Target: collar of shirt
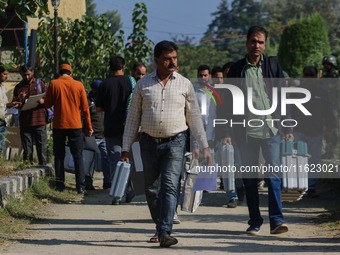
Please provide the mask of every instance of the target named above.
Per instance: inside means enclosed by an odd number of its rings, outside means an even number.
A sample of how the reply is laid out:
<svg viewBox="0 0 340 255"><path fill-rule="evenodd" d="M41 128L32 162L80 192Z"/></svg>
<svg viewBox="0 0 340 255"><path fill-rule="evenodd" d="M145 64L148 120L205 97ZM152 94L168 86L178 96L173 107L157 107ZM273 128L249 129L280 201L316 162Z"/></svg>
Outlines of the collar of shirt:
<svg viewBox="0 0 340 255"><path fill-rule="evenodd" d="M195 91L195 92L200 93L198 92L207 93L203 90L206 90L212 93L213 92L209 89L211 88L205 87L207 88L203 88L198 84L194 87Z"/></svg>
<svg viewBox="0 0 340 255"><path fill-rule="evenodd" d="M161 82L161 80L158 75L156 70L153 74L152 72L152 77L157 81ZM175 73L174 71L170 76L169 80L171 80L176 79L177 75L176 71Z"/></svg>
<svg viewBox="0 0 340 255"><path fill-rule="evenodd" d="M246 62L247 66L254 66L252 67L257 66L249 62L248 55L246 57ZM263 54L261 54L259 64L259 66L261 66L263 62Z"/></svg>

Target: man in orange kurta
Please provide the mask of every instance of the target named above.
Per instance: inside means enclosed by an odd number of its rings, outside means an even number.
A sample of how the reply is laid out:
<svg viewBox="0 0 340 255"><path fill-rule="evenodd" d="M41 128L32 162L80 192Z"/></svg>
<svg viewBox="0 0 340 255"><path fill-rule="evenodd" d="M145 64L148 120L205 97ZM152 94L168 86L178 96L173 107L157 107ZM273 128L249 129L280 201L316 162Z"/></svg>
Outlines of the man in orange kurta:
<svg viewBox="0 0 340 255"><path fill-rule="evenodd" d="M82 159L83 143L83 135L80 109L81 109L85 123L85 135L91 136L93 132L91 124L90 116L86 93L82 83L73 79L72 76L72 67L67 64L62 64L60 67L60 78L51 81L46 94L44 105L47 108L54 106L53 129L53 138L55 162L56 188L59 191L63 191L65 188L64 180L65 181L64 163L65 151L65 145L66 137L68 137L71 153L74 159L77 191L80 194L86 195L85 184L84 164Z"/></svg>

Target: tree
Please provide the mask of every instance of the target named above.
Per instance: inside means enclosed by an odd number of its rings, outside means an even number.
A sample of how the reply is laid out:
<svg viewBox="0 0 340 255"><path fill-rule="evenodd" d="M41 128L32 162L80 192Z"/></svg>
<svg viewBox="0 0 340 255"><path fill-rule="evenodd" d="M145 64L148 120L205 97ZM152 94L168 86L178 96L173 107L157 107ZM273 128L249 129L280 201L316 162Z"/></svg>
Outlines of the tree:
<svg viewBox="0 0 340 255"><path fill-rule="evenodd" d="M223 51L215 47L215 45L211 42L206 42L199 45L191 45L187 43L193 40L193 38L187 37L181 38L175 37L171 39L177 44L178 48L178 57L179 73L186 77L191 79L197 77L197 69L200 65L204 64L208 65L212 68L215 66L222 66L226 63L230 61L229 52L224 50Z"/></svg>
<svg viewBox="0 0 340 255"><path fill-rule="evenodd" d="M154 43L146 37L147 25L146 27L147 21L147 9L145 3L136 3L132 16L133 26L133 32L127 39L132 41L125 44L124 55L127 61L126 66L126 73L131 72L133 64L137 62L142 62L146 65L148 61L148 58L151 54Z"/></svg>
<svg viewBox="0 0 340 255"><path fill-rule="evenodd" d="M110 28L107 20L105 16L101 14L97 19L86 15L82 20L77 19L73 22L69 20L65 23L60 17L58 21L59 47L59 53L60 63L69 63L73 68L73 76L81 78L84 84L88 86L94 79L105 79L108 75L108 65L110 57L114 54L118 54L120 49L117 46L117 41L124 39L116 37L110 32ZM39 25L38 31L37 54L41 64L37 66L35 70L38 76L43 77L49 80L53 74L53 68L54 64L53 59L53 33L51 33L54 25L54 20L46 21L42 20Z"/></svg>
<svg viewBox="0 0 340 255"><path fill-rule="evenodd" d="M117 10L111 10L113 11L108 11L103 14L107 19L109 23L110 29L110 31L114 33L121 29L122 25L121 20L121 16L118 12Z"/></svg>
<svg viewBox="0 0 340 255"><path fill-rule="evenodd" d="M251 0L233 0L229 5L227 0L222 0L216 12L212 13L213 21L209 25L204 37L201 39L206 40L206 39L227 38L224 40L219 40L214 42L215 46L222 50L228 50L231 58L235 61L241 58L246 54L246 50L244 46L245 41L245 37L236 38L237 36L246 34L250 26L257 25L265 26L268 22L264 18L264 14L259 1Z"/></svg>
<svg viewBox="0 0 340 255"><path fill-rule="evenodd" d="M109 24L110 30L110 31L114 33L118 31L122 26L120 13L119 15L118 10L109 10L102 14L107 18ZM92 2L94 1L92 0L86 0L86 15L90 16L93 18L97 18L98 16L95 9L96 9L96 4Z"/></svg>
<svg viewBox="0 0 340 255"><path fill-rule="evenodd" d="M276 20L282 24L288 24L290 20L294 19L298 19L312 15L316 11L321 15L326 22L328 30L328 34L331 46L334 51L338 52L338 39L340 36L340 18L339 14L340 10L340 0L302 0L298 1L280 0L261 0L263 8L268 15L268 20Z"/></svg>
<svg viewBox="0 0 340 255"><path fill-rule="evenodd" d="M86 15L80 20L70 21L64 22L60 17L58 21L59 47L59 53L60 63L69 63L73 68L73 77L79 77L83 82L85 87L89 88L89 84L95 79L106 79L109 74L109 60L112 55L121 55L125 58L127 65L127 73L135 61L146 61L151 52L152 46L152 42L145 36L141 36L142 32L145 34L147 20L145 15L146 9L145 4L137 4L133 13L134 29L134 33L128 37L136 44L126 44L124 49L124 32L121 30L119 36L115 36L111 31L108 20L105 15L101 15L96 18ZM54 51L53 34L54 20L42 20L39 25L38 31L37 54L40 64L36 66L35 71L38 76L50 80L54 70L53 55Z"/></svg>
<svg viewBox="0 0 340 255"><path fill-rule="evenodd" d="M292 77L301 77L303 67L307 65L313 65L320 68L322 56L330 54L330 46L328 38L326 22L319 13L315 13L308 18L302 18L295 24L288 27L283 31L279 48L278 56L283 69Z"/></svg>
<svg viewBox="0 0 340 255"><path fill-rule="evenodd" d="M45 14L49 14L48 4L48 0L25 0L27 1L19 0L14 1L12 0L0 0L0 17L7 17L6 9L7 10L14 10L15 14L24 22L28 21L27 17L35 17L37 11L39 16L43 16ZM2 43L2 38L0 33L0 47Z"/></svg>
<svg viewBox="0 0 340 255"><path fill-rule="evenodd" d="M38 15L42 16L44 14L49 14L48 5L48 0L25 0L27 1L19 0L0 0L0 16L2 17L6 17L6 9L14 9L15 13L22 21L27 22L27 17L35 17L36 12L38 12Z"/></svg>
<svg viewBox="0 0 340 255"><path fill-rule="evenodd" d="M86 0L86 15L90 16L94 18L96 18L97 17L96 10L95 11L96 7L96 4L92 2L94 1L92 0Z"/></svg>
<svg viewBox="0 0 340 255"><path fill-rule="evenodd" d="M191 79L197 77L197 69L200 65L204 64L209 65L211 69L215 66L222 66L227 62L231 61L229 57L228 51L223 51L219 50L212 44L208 45L198 45L200 46L192 45L178 45L178 57L179 73L186 77Z"/></svg>

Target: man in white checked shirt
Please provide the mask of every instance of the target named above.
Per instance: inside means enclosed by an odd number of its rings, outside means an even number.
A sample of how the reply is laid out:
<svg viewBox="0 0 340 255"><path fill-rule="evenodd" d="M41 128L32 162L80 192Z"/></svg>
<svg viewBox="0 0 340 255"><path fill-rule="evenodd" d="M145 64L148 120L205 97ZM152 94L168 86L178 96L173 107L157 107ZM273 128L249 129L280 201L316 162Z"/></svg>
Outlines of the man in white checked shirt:
<svg viewBox="0 0 340 255"><path fill-rule="evenodd" d="M177 243L177 239L171 236L174 215L177 203L177 190L185 148L187 124L188 123L192 132L203 150L203 154L207 164L211 164L212 160L203 126L197 101L193 87L189 80L175 72L177 67L177 47L173 42L163 41L155 45L154 54L157 71L146 76L137 83L133 94L124 132L122 154L121 160L129 162L129 150L137 135L139 126L141 126L140 142L145 180L145 190L148 204L152 218L155 223L161 247L168 247ZM158 180L161 175L159 186Z"/></svg>

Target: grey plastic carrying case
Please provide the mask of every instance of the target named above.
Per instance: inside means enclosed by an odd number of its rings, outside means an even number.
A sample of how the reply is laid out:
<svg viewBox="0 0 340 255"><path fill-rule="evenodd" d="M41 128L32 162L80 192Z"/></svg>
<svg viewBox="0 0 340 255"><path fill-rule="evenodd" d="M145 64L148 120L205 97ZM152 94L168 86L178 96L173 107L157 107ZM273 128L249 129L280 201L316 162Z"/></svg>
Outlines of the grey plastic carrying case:
<svg viewBox="0 0 340 255"><path fill-rule="evenodd" d="M233 146L229 144L223 145L220 143L218 147L216 158L216 163L221 166L221 169L231 169L232 166L234 166L234 150ZM221 176L223 180L224 188L225 191L235 191L235 173L231 171L222 171Z"/></svg>
<svg viewBox="0 0 340 255"><path fill-rule="evenodd" d="M126 187L130 172L131 165L125 162L123 162L119 161L117 164L112 182L111 188L109 194L111 196L115 198L120 199L123 197Z"/></svg>
<svg viewBox="0 0 340 255"><path fill-rule="evenodd" d="M308 165L308 160L310 156L307 151L307 144L301 141L295 142L289 140L281 142L281 162L283 167L282 176L282 201L295 201L300 200L305 193L308 189L308 172L303 170L306 168L304 166Z"/></svg>

